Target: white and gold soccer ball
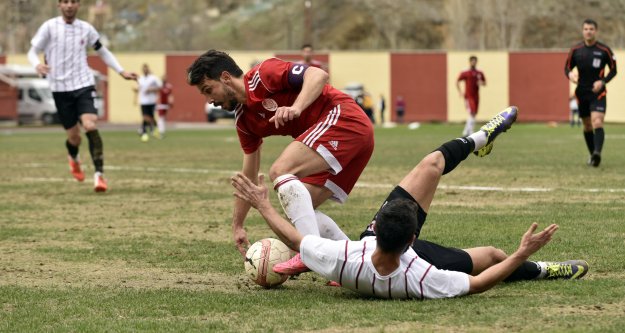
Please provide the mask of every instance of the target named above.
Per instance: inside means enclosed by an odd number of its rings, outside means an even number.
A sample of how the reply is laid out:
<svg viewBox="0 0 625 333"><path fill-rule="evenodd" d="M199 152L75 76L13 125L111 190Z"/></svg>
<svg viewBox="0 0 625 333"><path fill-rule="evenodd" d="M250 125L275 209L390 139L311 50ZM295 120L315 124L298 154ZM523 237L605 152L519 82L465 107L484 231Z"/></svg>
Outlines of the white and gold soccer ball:
<svg viewBox="0 0 625 333"><path fill-rule="evenodd" d="M251 280L257 284L266 288L270 288L281 284L287 280L288 276L273 272L273 266L279 263L285 262L291 258L291 251L284 243L277 239L271 238L266 238L256 242L250 246L246 253L245 264L245 270Z"/></svg>

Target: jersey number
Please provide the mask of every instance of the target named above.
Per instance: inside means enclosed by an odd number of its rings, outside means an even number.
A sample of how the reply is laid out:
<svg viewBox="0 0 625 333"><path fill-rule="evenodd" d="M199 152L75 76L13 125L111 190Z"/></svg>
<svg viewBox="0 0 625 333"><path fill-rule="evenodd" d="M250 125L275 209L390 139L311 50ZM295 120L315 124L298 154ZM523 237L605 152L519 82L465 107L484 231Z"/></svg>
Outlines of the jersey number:
<svg viewBox="0 0 625 333"><path fill-rule="evenodd" d="M600 68L601 63L601 59L597 58L593 58L593 61L592 66L595 68Z"/></svg>

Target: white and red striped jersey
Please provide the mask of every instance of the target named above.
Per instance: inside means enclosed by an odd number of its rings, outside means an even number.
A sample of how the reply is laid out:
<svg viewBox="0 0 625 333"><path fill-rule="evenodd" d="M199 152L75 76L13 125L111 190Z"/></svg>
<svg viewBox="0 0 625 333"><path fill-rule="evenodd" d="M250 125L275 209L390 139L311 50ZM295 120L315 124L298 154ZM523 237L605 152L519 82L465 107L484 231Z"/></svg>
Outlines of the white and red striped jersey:
<svg viewBox="0 0 625 333"><path fill-rule="evenodd" d="M235 114L237 131L242 149L248 154L256 151L262 143L262 138L273 135L287 135L296 138L312 126L330 116L330 112L336 112L337 106L344 103L354 103L352 98L328 84L325 85L320 96L302 112L299 118L290 121L276 129L274 123L269 121L279 106L292 106L301 89L304 73L308 66L285 61L275 58L270 58L253 67L244 77L245 88L247 93L247 100L245 104L236 106ZM356 107L343 112L361 112Z"/></svg>
<svg viewBox="0 0 625 333"><path fill-rule="evenodd" d="M335 241L310 235L306 235L300 245L300 252L302 260L310 269L330 280L338 282L344 287L364 295L388 299L423 299L446 298L464 295L469 292L469 277L466 273L438 269L420 257L410 248L401 256L399 267L389 275L380 275L372 263L371 258L376 246L376 237L366 237L359 241Z"/></svg>
<svg viewBox="0 0 625 333"><path fill-rule="evenodd" d="M74 91L95 84L94 76L87 63L87 47L93 47L99 38L99 34L92 25L76 18L71 24L66 23L61 16L46 20L31 41L31 45L39 52L44 52L46 62L50 67L50 71L47 77L51 85L51 91L58 92Z"/></svg>

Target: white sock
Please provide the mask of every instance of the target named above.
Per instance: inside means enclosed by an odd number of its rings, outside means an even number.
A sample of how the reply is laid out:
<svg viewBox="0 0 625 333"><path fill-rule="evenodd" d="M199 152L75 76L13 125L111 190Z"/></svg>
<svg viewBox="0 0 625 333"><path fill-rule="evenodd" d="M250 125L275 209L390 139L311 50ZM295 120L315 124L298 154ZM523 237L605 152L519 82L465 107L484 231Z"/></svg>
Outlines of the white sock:
<svg viewBox="0 0 625 333"><path fill-rule="evenodd" d="M310 194L302 182L295 176L291 174L285 174L274 179L274 189L277 191L279 200L285 213L294 225L297 230L303 235L312 235L319 236L319 231L313 206Z"/></svg>
<svg viewBox="0 0 625 333"><path fill-rule="evenodd" d="M468 136L470 138L474 140L475 146L474 151L477 151L486 145L487 141L487 136L485 132L481 130L480 130Z"/></svg>
<svg viewBox="0 0 625 333"><path fill-rule="evenodd" d="M544 279L547 274L547 269L546 271L547 264L548 263L544 262L539 261L534 263L540 268L540 272L539 275L534 279Z"/></svg>
<svg viewBox="0 0 625 333"><path fill-rule="evenodd" d="M350 240L347 236L338 226L333 219L328 216L321 211L315 210L316 218L320 237L329 239L334 240Z"/></svg>
<svg viewBox="0 0 625 333"><path fill-rule="evenodd" d="M160 116L157 120L157 124L160 134L164 134L166 129L165 126L165 120L164 116Z"/></svg>
<svg viewBox="0 0 625 333"><path fill-rule="evenodd" d="M475 118L476 117L472 115L471 114L467 120L467 133L469 134L474 132Z"/></svg>

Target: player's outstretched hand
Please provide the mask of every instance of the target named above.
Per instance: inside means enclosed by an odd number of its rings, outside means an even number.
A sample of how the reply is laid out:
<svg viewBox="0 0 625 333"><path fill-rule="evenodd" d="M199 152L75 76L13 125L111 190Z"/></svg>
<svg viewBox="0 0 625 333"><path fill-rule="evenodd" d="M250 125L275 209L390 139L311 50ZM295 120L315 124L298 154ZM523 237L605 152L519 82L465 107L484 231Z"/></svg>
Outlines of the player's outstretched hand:
<svg viewBox="0 0 625 333"><path fill-rule="evenodd" d="M40 76L44 77L49 73L50 69L50 67L46 64L39 64L36 66L36 70L37 72Z"/></svg>
<svg viewBox="0 0 625 333"><path fill-rule="evenodd" d="M273 117L268 120L275 123L275 127L278 128L281 126L284 126L285 123L299 117L302 111L295 108L283 106L284 107L278 107Z"/></svg>
<svg viewBox="0 0 625 333"><path fill-rule="evenodd" d="M247 237L246 232L243 228L238 228L234 230L233 231L233 236L235 244L235 245L242 256L245 258L246 252L250 245L250 243Z"/></svg>
<svg viewBox="0 0 625 333"><path fill-rule="evenodd" d="M538 224L533 222L532 224L525 234L523 236L519 247L518 252L528 257L536 252L550 241L551 241L553 234L558 230L558 225L552 224L543 230L535 234L534 233L537 228Z"/></svg>
<svg viewBox="0 0 625 333"><path fill-rule="evenodd" d="M123 71L120 74L124 79L129 80L137 80L138 76L136 73Z"/></svg>
<svg viewBox="0 0 625 333"><path fill-rule="evenodd" d="M241 199L247 202L255 208L259 210L263 207L263 205L269 204L268 194L268 190L264 183L264 175L259 175L258 179L259 185L254 184L252 181L243 174L239 172L235 176L231 178L233 187L237 190L234 194L237 198Z"/></svg>

